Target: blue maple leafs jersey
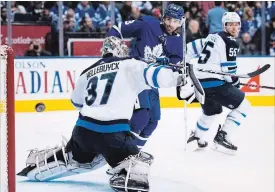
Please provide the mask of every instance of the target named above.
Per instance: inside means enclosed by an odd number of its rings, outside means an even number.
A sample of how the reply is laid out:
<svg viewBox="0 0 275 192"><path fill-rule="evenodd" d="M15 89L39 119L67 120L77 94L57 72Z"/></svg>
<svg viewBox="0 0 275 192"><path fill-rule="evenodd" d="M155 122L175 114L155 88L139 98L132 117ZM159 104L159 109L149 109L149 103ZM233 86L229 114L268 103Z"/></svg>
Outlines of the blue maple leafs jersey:
<svg viewBox="0 0 275 192"><path fill-rule="evenodd" d="M133 37L136 38L135 45L131 53L131 57L141 57L148 61L151 61L157 57L165 56L169 58L171 63L175 64L182 61L183 54L183 50L182 37L178 34L169 35L165 32L165 28L160 22L160 21L155 18L151 16L144 16L137 20L126 21L121 23L118 26L112 27L108 33L108 36L115 36L121 38L129 38Z"/></svg>

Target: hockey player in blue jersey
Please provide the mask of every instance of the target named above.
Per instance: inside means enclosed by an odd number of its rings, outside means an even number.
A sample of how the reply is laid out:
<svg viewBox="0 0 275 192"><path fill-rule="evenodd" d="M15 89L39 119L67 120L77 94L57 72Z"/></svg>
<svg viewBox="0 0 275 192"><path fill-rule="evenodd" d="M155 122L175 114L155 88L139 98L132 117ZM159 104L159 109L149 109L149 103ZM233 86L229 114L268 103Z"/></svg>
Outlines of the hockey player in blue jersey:
<svg viewBox="0 0 275 192"><path fill-rule="evenodd" d="M70 140L67 144L64 143L60 146L43 150L32 149L26 160L27 165L18 175L27 177L32 180L39 181L45 181L92 171L103 166L107 163L112 167L114 175L110 178L109 183L112 188L116 191L143 192L149 191L148 173L149 173L150 160L143 156L136 145L130 132L129 120L132 116L134 103L137 96L140 92L151 87L160 88L181 86L185 87L189 84L187 79L173 68L153 63L149 65L142 61L127 57L127 46L119 39L115 37L107 37L103 43L102 54L103 58L90 66L81 73L71 97L72 104L79 110L79 115Z"/></svg>
<svg viewBox="0 0 275 192"><path fill-rule="evenodd" d="M214 139L214 144L213 149L228 154L233 154L237 151L237 147L231 142L233 133L240 125L246 116L250 108L250 103L245 97L245 93L239 89L239 79L235 77L206 73L202 72L198 72L197 75L205 92L205 102L202 106L202 113L199 119L194 134L193 132L188 140L188 148L197 149L198 147L203 148L207 146L208 144L206 140L206 133L215 121L218 115L222 113L222 107L226 107L232 111L228 114L224 123L219 129ZM187 61L189 61L192 56L199 56L197 67L202 69L218 71L235 74L237 70L237 66L236 59L239 48L236 38L240 32L241 24L240 17L234 12L226 12L222 18L222 22L224 31L215 34L211 34L205 39L201 40L197 40L187 45Z"/></svg>
<svg viewBox="0 0 275 192"><path fill-rule="evenodd" d="M136 41L135 46L132 50L131 56L136 57L140 57L149 62L159 58L165 62L169 61L170 63L177 64L183 60L183 52L182 37L176 33L177 30L183 23L184 12L182 7L171 3L165 11L165 12L161 22L155 18L150 16L144 16L136 20L122 22L117 26L113 26L108 33L111 36L115 36L121 38L127 38L134 37ZM136 138L135 142L140 149L144 146L147 140L156 128L160 119L160 106L159 93L157 89L152 88L151 90L146 90L140 93L134 107L134 112L131 121L131 131L135 136Z"/></svg>

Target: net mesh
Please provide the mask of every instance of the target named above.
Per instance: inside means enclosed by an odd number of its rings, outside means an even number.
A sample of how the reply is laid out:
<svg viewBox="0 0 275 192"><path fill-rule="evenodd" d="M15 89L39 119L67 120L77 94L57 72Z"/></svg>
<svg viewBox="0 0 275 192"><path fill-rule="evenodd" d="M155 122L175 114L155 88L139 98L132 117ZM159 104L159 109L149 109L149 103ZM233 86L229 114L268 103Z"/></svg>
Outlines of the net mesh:
<svg viewBox="0 0 275 192"><path fill-rule="evenodd" d="M8 154L7 156L8 150L8 141L7 136L8 132L7 119L7 64L8 64L7 60L8 56L7 52L9 48L8 46L2 45L1 44L0 51L1 56L0 61L0 160L1 168L0 166L1 171L0 178L1 183L0 187L0 191L7 192L8 190Z"/></svg>

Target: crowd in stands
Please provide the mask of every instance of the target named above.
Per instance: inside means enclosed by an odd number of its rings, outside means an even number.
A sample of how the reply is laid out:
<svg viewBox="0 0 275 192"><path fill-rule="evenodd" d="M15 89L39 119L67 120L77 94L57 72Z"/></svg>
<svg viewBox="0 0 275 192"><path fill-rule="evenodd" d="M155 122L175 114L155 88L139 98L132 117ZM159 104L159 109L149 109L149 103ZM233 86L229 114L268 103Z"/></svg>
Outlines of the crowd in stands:
<svg viewBox="0 0 275 192"><path fill-rule="evenodd" d="M242 20L241 32L238 41L240 41L240 55L254 55L261 54L261 29L264 25L265 30L266 44L266 54L275 56L275 2L269 1L265 3L264 24L262 21L262 1L249 2L237 1L230 1L226 2L216 1L186 2L177 1L172 3L181 5L184 9L187 20L186 25L186 38L188 43L196 39L205 37L210 33L222 31L221 17L225 11L233 11L238 13ZM109 1L87 1L77 2L73 1L67 2L63 1L62 11L65 47L66 51L66 42L70 37L85 38L104 38L107 32L112 25L111 20L111 6ZM58 19L58 2L38 1L12 1L11 5L13 14L12 19L14 23L28 23L32 22L39 23L45 23L51 25L52 29L51 33L46 35L46 42L45 49L53 55L58 55ZM120 21L130 20L134 20L144 15L151 15L161 20L162 14L162 7L163 5L161 1L116 1L114 10L115 16L114 20L117 25ZM7 3L2 0L1 5L1 22L4 23L7 21Z"/></svg>

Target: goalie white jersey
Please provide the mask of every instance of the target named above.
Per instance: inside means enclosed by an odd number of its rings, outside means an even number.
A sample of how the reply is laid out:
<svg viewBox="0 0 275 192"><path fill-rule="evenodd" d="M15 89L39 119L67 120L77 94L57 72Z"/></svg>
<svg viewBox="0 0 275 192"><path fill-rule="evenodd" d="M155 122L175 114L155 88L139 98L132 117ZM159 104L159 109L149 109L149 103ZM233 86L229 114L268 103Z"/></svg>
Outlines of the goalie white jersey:
<svg viewBox="0 0 275 192"><path fill-rule="evenodd" d="M150 86L157 88L162 87L170 87L177 86L180 74L177 72L173 72L173 70L166 66L162 66L154 64L149 65L145 62L129 58L124 58L110 57L108 58L104 58L95 63L95 64L84 70L79 78L75 89L72 94L71 100L74 106L80 110L80 116L77 125L99 132L108 132L127 131L129 130L128 121L131 118L135 101L138 94L145 89L150 89ZM97 124L115 124L117 123L127 124L127 126L104 126L109 130L103 130L103 126L97 126Z"/></svg>
<svg viewBox="0 0 275 192"><path fill-rule="evenodd" d="M225 32L220 32L216 34L210 34L206 39L203 47L199 55L198 63L196 67L201 69L217 71L229 73L236 73L237 68L236 59L237 54L239 50L239 47L236 41L237 40ZM215 87L224 84L227 80L228 82L233 81L229 77L216 74L212 74L203 72L197 72L196 74L201 83L204 88ZM199 49L196 51L199 52Z"/></svg>

